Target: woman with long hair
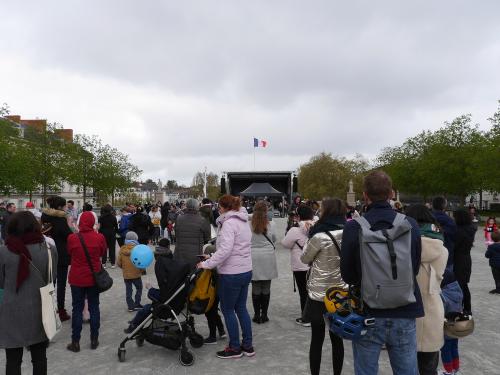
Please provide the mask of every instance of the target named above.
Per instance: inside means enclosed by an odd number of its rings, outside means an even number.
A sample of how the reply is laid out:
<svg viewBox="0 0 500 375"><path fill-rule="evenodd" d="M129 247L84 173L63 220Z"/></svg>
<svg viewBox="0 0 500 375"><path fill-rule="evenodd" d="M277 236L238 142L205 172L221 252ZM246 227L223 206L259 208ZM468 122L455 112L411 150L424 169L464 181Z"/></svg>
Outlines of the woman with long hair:
<svg viewBox="0 0 500 375"><path fill-rule="evenodd" d="M268 310L270 299L270 294L271 280L278 277L275 249L275 245L276 237L272 226L268 218L268 212L267 205L264 201L260 201L255 204L251 221L252 237L251 243L252 253L252 299L254 310L254 316L253 321L258 324L269 322Z"/></svg>
<svg viewBox="0 0 500 375"><path fill-rule="evenodd" d="M41 222L44 227L49 228L46 235L52 238L55 242L58 254L57 275L57 304L59 316L62 322L71 319L65 308L65 299L68 270L70 263L70 257L67 250L67 240L69 235L73 233L68 224L66 210L66 201L63 197L57 196L50 196L46 201L50 208L43 209L42 213Z"/></svg>
<svg viewBox="0 0 500 375"><path fill-rule="evenodd" d="M305 246L301 258L302 262L310 265L310 272L307 284L308 295L303 318L311 323L311 339L309 355L311 375L318 375L320 370L322 350L325 334L325 322L323 316L326 311L324 300L326 290L331 287L347 290L347 286L342 279L340 271L340 251L343 229L346 222L346 207L341 199L333 198L326 198L322 201L320 218L310 230L309 235L309 240ZM344 354L343 340L328 330L332 347L332 353L333 375L340 375L342 371Z"/></svg>
<svg viewBox="0 0 500 375"><path fill-rule="evenodd" d="M219 275L218 286L218 291L221 307L229 337L229 344L224 350L217 352L217 356L224 359L231 358L239 358L244 355L249 356L255 355L252 342L252 330L251 321L246 306L249 285L252 278L251 240L252 235L248 221L248 215L246 209L242 207L239 198L229 195L225 195L219 201L219 209L220 215L216 221L219 229L216 244L216 251L210 258L198 264L198 268L212 269L216 267ZM241 327L243 339L240 345L238 320Z"/></svg>
<svg viewBox="0 0 500 375"><path fill-rule="evenodd" d="M304 264L300 259L304 247L308 240L308 236L309 230L313 223L314 212L312 208L302 203L297 209L297 213L300 219L298 227L292 227L286 234L281 243L286 248L290 249L291 267L293 274L294 285L296 285L299 292L301 313L299 318L295 320L297 324L308 327L310 326L310 322L309 322L303 318L304 310L307 297L307 288L306 284L307 280L307 274L309 270L308 264Z"/></svg>
<svg viewBox="0 0 500 375"><path fill-rule="evenodd" d="M4 348L6 353L6 375L20 375L24 347L28 348L31 354L34 375L47 375L47 364L46 351L48 340L43 327L40 288L46 285L49 281L48 269L49 251L52 259L53 280L56 276L57 264L57 253L55 249L47 245L41 232L41 226L31 212L26 211L13 214L6 229L6 245L0 247L0 287L4 291L3 300L0 304L0 348Z"/></svg>

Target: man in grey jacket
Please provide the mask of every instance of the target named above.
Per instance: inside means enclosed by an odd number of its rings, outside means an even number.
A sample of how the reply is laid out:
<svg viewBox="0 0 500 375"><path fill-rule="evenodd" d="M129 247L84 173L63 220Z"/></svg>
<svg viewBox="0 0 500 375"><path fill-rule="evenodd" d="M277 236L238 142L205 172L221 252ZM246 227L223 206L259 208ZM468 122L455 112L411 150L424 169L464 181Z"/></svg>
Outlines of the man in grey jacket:
<svg viewBox="0 0 500 375"><path fill-rule="evenodd" d="M186 203L186 208L184 214L178 216L175 224L176 238L176 242L174 254L174 259L177 260L187 262L194 268L200 260L197 255L203 254L202 246L210 240L211 231L209 222L200 215L199 210L199 202L195 199L188 199Z"/></svg>

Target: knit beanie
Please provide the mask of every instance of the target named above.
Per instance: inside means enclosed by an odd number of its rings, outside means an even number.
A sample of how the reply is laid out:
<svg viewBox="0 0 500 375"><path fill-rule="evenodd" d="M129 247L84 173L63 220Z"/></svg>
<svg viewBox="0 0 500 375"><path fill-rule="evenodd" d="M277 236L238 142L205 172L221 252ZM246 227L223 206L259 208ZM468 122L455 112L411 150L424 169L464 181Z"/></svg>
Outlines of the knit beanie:
<svg viewBox="0 0 500 375"><path fill-rule="evenodd" d="M130 240L137 241L138 240L138 236L134 231L130 231L128 232L127 233L125 238L126 240Z"/></svg>

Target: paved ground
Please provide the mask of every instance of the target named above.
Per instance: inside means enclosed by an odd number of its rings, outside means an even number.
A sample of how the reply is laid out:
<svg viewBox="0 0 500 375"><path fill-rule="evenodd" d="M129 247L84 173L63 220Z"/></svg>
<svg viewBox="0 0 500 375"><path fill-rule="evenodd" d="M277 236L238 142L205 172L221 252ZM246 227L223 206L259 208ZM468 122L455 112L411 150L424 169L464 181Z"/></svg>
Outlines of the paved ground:
<svg viewBox="0 0 500 375"><path fill-rule="evenodd" d="M127 362L119 363L117 359L117 347L123 336L122 332L131 316L127 311L124 299L124 286L119 269L109 270L116 281L112 289L101 297L101 322L100 347L95 351L91 351L89 347L88 326L84 326L84 332L81 343L82 351L77 354L68 352L65 348L70 339L71 329L69 322L65 323L62 331L48 350L49 374L70 374L74 375L105 374L164 374L221 374L308 374L308 354L310 330L296 325L294 320L298 315L299 308L298 295L293 293L288 251L278 245L277 251L279 270L279 278L273 281L270 311L270 322L264 325L253 325L254 343L257 354L254 358L243 358L235 360L220 360L215 357L215 351L224 347L225 342L192 350L196 358L194 366L186 368L181 366L178 361L178 352L146 344L141 349L130 343L127 347ZM500 331L497 324L500 310L500 296L492 296L488 294L493 284L491 273L484 255L485 248L482 233L478 233L473 253L473 271L471 287L473 307L476 321L476 332L460 342L463 374L499 374L498 365L500 358L498 347L500 343ZM323 352L322 374L331 374L331 352L329 344L325 344ZM344 374L353 374L351 343L345 341L346 355L344 366ZM380 363L380 374L391 374L386 353L382 353ZM205 317L197 317L197 328L204 336L208 333ZM26 353L23 373L32 373L29 369L29 354ZM278 232L284 233L284 219L277 219ZM0 368L4 368L4 354L0 354ZM71 296L67 296L67 305L71 306ZM154 281L153 276L148 274L149 281ZM249 299L248 307L252 314L251 303Z"/></svg>

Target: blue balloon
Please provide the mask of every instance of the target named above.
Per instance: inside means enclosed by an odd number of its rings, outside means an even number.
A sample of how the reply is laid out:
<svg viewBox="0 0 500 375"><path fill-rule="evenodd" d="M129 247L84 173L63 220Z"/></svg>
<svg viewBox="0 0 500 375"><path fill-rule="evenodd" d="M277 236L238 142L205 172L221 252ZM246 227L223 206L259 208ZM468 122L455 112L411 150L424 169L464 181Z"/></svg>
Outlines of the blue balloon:
<svg viewBox="0 0 500 375"><path fill-rule="evenodd" d="M140 244L142 245L137 245L133 248L131 253L130 258L135 267L141 269L145 269L150 266L154 258L153 251L146 245Z"/></svg>

